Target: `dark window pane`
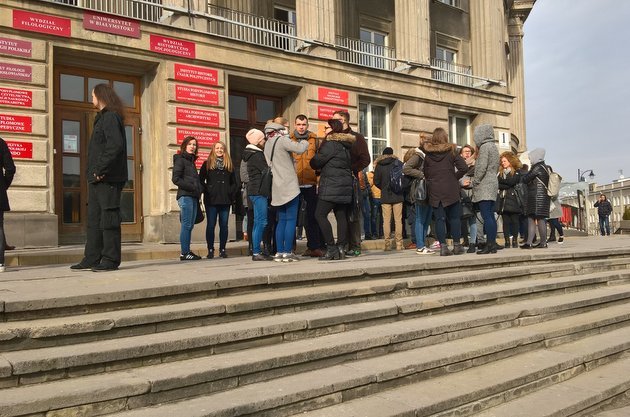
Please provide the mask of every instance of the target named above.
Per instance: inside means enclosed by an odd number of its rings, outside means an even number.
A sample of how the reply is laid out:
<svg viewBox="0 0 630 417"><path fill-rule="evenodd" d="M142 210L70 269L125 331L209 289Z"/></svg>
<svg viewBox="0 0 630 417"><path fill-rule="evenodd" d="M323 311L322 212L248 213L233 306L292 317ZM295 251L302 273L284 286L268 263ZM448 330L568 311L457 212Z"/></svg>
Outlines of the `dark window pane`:
<svg viewBox="0 0 630 417"><path fill-rule="evenodd" d="M67 224L78 223L82 222L80 216L81 212L80 207L80 192L76 191L70 192L63 192L63 222Z"/></svg>
<svg viewBox="0 0 630 417"><path fill-rule="evenodd" d="M72 156L65 156L62 158L63 170L63 187L80 187L80 158Z"/></svg>
<svg viewBox="0 0 630 417"><path fill-rule="evenodd" d="M75 75L61 74L60 77L60 99L65 100L83 102L86 96L84 89L84 77Z"/></svg>
<svg viewBox="0 0 630 417"><path fill-rule="evenodd" d="M79 153L80 149L80 122L76 121L68 120L63 120L62 123L63 150L63 152L68 153Z"/></svg>
<svg viewBox="0 0 630 417"><path fill-rule="evenodd" d="M134 187L135 173L134 165L134 160L128 160L127 162L128 174L128 180L125 185L124 189L133 189Z"/></svg>
<svg viewBox="0 0 630 417"><path fill-rule="evenodd" d="M125 125L126 143L128 156L132 157L134 156L133 135L133 126L129 125Z"/></svg>
<svg viewBox="0 0 630 417"><path fill-rule="evenodd" d="M230 95L229 98L229 110L231 119L248 120L247 111L247 98L242 96L238 96Z"/></svg>
<svg viewBox="0 0 630 417"><path fill-rule="evenodd" d="M130 107L135 107L135 102L134 85L133 83L118 81L114 81L113 88L118 95L125 106Z"/></svg>
<svg viewBox="0 0 630 417"><path fill-rule="evenodd" d="M109 85L109 80L104 79L92 78L88 78L88 85L87 96L86 101L90 103L92 102L92 91L97 84L105 84Z"/></svg>
<svg viewBox="0 0 630 417"><path fill-rule="evenodd" d="M134 192L129 192L123 191L121 198L121 212L122 222L127 223L135 223L134 208Z"/></svg>
<svg viewBox="0 0 630 417"><path fill-rule="evenodd" d="M256 99L256 121L261 122L265 122L276 117L276 109L274 101L261 99Z"/></svg>

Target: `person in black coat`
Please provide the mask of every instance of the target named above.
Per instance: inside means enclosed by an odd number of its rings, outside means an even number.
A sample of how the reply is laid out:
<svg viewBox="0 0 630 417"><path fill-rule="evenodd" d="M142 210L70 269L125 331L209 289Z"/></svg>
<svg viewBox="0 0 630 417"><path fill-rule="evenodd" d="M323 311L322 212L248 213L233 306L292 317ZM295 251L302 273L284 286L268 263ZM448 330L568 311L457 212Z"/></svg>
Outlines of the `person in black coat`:
<svg viewBox="0 0 630 417"><path fill-rule="evenodd" d="M83 260L70 268L74 270L90 269L95 272L117 270L121 262L121 225L122 219L120 210L122 190L128 179L126 137L123 121L124 117L123 104L113 88L106 84L97 84L92 91L92 103L99 110L94 121L93 130L88 147L87 164L88 194L88 211L86 243Z"/></svg>
<svg viewBox="0 0 630 417"><path fill-rule="evenodd" d="M547 189L549 178L549 171L544 160L545 154L545 150L541 148L537 148L529 152L529 156L531 164L531 169L522 178L522 182L527 184L527 202L525 210L528 220L527 242L520 246L523 249L529 249L533 248L532 244L538 228L540 241L536 248L547 248L547 229L546 218L548 218L551 198L548 194Z"/></svg>
<svg viewBox="0 0 630 417"><path fill-rule="evenodd" d="M197 140L191 136L187 136L183 141L180 147L180 153L173 156L173 164L172 181L178 188L176 199L180 208L180 221L181 225L180 234L180 242L181 248L180 261L186 261L198 260L202 258L190 250L191 236L199 208L199 202L202 192L202 187L195 164L197 157Z"/></svg>
<svg viewBox="0 0 630 417"><path fill-rule="evenodd" d="M268 253L261 252L261 243L268 218L268 198L260 193L262 173L269 167L263 152L266 141L266 138L263 132L257 129L252 129L247 132L246 137L249 143L244 149L242 159L247 165L248 182L247 183L247 194L253 208L253 219L248 219L249 222L253 222L252 234L250 238L252 246L252 261L258 261L272 260Z"/></svg>
<svg viewBox="0 0 630 417"><path fill-rule="evenodd" d="M402 170L402 162L394 155L392 147L386 147L383 151L382 156L377 159L377 164L374 173L374 183L381 191L381 206L383 219L384 239L385 251L392 250L391 239L391 218L393 213L395 227L395 238L396 250L403 250L402 217L404 196L402 192L399 194L395 193L390 187L390 178L392 169L396 166L400 165Z"/></svg>
<svg viewBox="0 0 630 417"><path fill-rule="evenodd" d="M341 121L334 119L328 119L326 127L326 136L317 152L310 162L311 167L319 173L320 177L319 181L318 198L315 215L327 247L326 253L318 259L323 260L332 260L345 258L344 248L348 241L348 234L347 213L352 201L353 189L353 177L350 151L356 139L355 135L343 133L343 125ZM334 211L337 224L337 246L335 243L331 225L327 217L330 210Z"/></svg>
<svg viewBox="0 0 630 417"><path fill-rule="evenodd" d="M6 211L10 211L10 206L7 191L13 180L16 170L10 151L5 141L0 137L0 220L0 272L5 272L5 252L6 242L4 230L4 214Z"/></svg>
<svg viewBox="0 0 630 417"><path fill-rule="evenodd" d="M207 216L206 237L208 252L207 259L214 259L214 235L217 219L219 219L220 240L219 253L220 258L227 258L226 247L228 235L228 224L230 209L236 198L237 184L232 162L224 142L216 142L213 147L212 151L208 158L202 165L199 174L200 180L204 188L203 198Z"/></svg>
<svg viewBox="0 0 630 417"><path fill-rule="evenodd" d="M507 151L501 154L500 159L500 165L498 177L499 196L497 199L497 213L502 216L503 232L505 243L505 248L516 248L518 244L517 240L519 232L519 219L524 205L522 199L525 195L520 195L517 189L518 185L521 181L521 175L520 171L522 165L518 158L511 152ZM509 240L512 235L512 241Z"/></svg>

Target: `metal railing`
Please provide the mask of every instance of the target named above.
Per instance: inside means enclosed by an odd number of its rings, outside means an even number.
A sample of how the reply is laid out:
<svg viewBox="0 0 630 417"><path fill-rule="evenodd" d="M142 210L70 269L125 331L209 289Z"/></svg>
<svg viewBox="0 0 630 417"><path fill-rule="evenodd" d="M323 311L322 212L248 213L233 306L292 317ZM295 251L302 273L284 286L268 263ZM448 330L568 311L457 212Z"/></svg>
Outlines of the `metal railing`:
<svg viewBox="0 0 630 417"><path fill-rule="evenodd" d="M359 40L338 36L336 37L337 57L339 60L367 67L392 71L396 65L395 49Z"/></svg>
<svg viewBox="0 0 630 417"><path fill-rule="evenodd" d="M296 34L296 28L294 24L266 18L230 9L220 7L212 5L208 5L208 13L210 17L215 18L209 22L209 32L216 35L245 42L292 52L296 50L297 41Z"/></svg>
<svg viewBox="0 0 630 417"><path fill-rule="evenodd" d="M447 61L435 58L431 58L432 75L432 79L462 86L473 87L474 78L472 75L472 67L455 64Z"/></svg>
<svg viewBox="0 0 630 417"><path fill-rule="evenodd" d="M84 9L132 18L134 19L152 22L159 22L162 16L162 0L49 0L49 1L78 7Z"/></svg>

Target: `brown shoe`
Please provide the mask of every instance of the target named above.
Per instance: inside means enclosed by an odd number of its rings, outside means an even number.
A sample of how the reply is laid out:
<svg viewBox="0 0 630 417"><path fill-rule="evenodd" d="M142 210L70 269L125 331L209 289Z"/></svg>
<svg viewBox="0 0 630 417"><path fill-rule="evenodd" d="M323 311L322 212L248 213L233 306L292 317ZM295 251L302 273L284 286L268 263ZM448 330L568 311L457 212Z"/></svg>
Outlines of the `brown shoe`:
<svg viewBox="0 0 630 417"><path fill-rule="evenodd" d="M11 245L7 245L9 244L5 245L5 251L10 251L15 249L15 246Z"/></svg>
<svg viewBox="0 0 630 417"><path fill-rule="evenodd" d="M320 249L312 249L314 250L310 250L310 257L316 257L318 258L324 255L324 252Z"/></svg>
<svg viewBox="0 0 630 417"><path fill-rule="evenodd" d="M405 249L417 249L417 247L415 243L410 243L405 246Z"/></svg>

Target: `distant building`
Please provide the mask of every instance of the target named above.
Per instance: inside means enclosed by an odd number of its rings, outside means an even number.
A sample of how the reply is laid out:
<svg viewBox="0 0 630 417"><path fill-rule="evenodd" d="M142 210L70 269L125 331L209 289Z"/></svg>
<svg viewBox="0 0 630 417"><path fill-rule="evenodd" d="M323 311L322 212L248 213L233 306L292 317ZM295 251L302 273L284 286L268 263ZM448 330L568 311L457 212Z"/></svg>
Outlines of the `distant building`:
<svg viewBox="0 0 630 417"><path fill-rule="evenodd" d="M10 194L13 211L5 219L11 243L24 247L84 242L87 215L86 150L95 112L91 104L91 89L96 83L109 82L125 100L130 179L123 192L124 241L177 242L180 218L169 167L183 137L192 134L200 140L200 164L215 141L226 141L237 166L246 142L244 136L250 127L262 127L267 119L280 114L291 120L302 112L312 119L311 129L323 134L323 122L337 109L349 110L354 128L366 136L372 155L379 155L386 146L393 146L399 155L418 144L419 134L444 126L458 145L472 143L472 128L485 122L494 125L501 149L519 151L526 150L524 94L523 25L536 0L182 0L105 0L2 0L0 7L0 135L10 142L19 170ZM195 240L203 240L203 229L195 228Z"/></svg>

